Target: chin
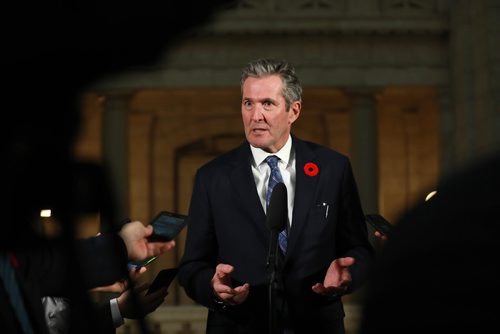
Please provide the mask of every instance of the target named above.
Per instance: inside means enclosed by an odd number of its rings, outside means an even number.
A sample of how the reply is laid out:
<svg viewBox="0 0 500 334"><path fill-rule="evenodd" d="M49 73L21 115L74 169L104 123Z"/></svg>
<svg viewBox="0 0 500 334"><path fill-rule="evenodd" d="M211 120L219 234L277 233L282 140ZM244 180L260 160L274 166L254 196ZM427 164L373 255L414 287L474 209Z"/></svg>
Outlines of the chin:
<svg viewBox="0 0 500 334"><path fill-rule="evenodd" d="M265 149L265 147L267 147L266 143L264 143L264 142L260 140L255 140L255 139L253 140L248 140L250 144L254 147L258 148Z"/></svg>

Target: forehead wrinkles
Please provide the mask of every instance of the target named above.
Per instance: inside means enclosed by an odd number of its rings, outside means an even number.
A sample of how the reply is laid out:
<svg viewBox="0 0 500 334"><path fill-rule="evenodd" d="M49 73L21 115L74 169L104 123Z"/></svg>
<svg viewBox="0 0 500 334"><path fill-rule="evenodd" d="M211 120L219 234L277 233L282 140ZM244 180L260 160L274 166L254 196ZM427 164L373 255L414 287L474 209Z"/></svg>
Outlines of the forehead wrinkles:
<svg viewBox="0 0 500 334"><path fill-rule="evenodd" d="M282 86L281 79L278 77L268 76L270 77L258 78L248 77L243 86L243 99L246 99L254 101L262 101L266 99L271 99L277 101L281 100L279 98L284 98L282 92Z"/></svg>

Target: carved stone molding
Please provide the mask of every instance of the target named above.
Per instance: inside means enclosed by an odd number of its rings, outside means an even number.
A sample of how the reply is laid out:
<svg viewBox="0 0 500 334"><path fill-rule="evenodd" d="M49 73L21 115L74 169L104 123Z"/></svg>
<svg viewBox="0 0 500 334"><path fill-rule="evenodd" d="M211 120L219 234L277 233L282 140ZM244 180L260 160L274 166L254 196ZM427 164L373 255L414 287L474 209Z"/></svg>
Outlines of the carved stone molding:
<svg viewBox="0 0 500 334"><path fill-rule="evenodd" d="M289 13L297 13L301 12L305 14L328 11L327 12L339 14L345 11L347 7L347 0L242 0L244 1L239 1L236 7L239 12L261 12L264 10L271 12L278 15Z"/></svg>
<svg viewBox="0 0 500 334"><path fill-rule="evenodd" d="M297 32L306 33L400 33L444 33L448 27L446 18L449 8L443 0L360 0L356 1L340 0L243 0L221 13L215 21L205 29L205 33L218 34L267 33L293 33Z"/></svg>
<svg viewBox="0 0 500 334"><path fill-rule="evenodd" d="M413 15L425 16L429 15L433 15L438 7L438 1L434 0L382 0L381 3L381 10L383 14L402 15L406 16Z"/></svg>

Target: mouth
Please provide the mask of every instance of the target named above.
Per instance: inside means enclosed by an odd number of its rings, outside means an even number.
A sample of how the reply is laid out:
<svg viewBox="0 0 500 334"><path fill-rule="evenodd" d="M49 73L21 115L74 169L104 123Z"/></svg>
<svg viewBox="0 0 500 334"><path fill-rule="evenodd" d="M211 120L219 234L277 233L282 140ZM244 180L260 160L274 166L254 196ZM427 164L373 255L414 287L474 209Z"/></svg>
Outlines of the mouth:
<svg viewBox="0 0 500 334"><path fill-rule="evenodd" d="M249 130L251 131L249 132L256 134L261 134L268 131L267 129L261 128L254 128Z"/></svg>

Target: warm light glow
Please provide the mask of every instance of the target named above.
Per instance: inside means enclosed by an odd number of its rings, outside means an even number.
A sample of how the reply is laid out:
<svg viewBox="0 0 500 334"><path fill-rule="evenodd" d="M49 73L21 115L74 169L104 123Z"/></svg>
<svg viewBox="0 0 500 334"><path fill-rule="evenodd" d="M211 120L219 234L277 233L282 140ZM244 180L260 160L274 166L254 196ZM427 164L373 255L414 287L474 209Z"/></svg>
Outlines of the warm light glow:
<svg viewBox="0 0 500 334"><path fill-rule="evenodd" d="M427 201L434 196L437 192L438 191L433 191L431 192L426 196L425 201Z"/></svg>
<svg viewBox="0 0 500 334"><path fill-rule="evenodd" d="M51 210L49 209L43 209L42 211L41 209L40 216L41 217L51 217Z"/></svg>

